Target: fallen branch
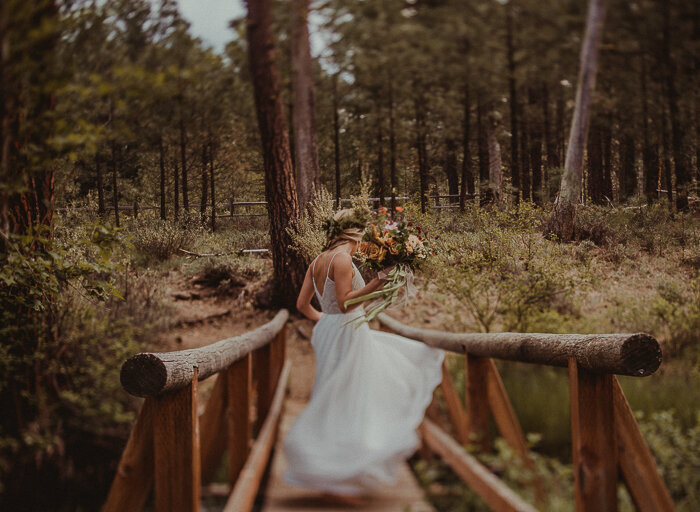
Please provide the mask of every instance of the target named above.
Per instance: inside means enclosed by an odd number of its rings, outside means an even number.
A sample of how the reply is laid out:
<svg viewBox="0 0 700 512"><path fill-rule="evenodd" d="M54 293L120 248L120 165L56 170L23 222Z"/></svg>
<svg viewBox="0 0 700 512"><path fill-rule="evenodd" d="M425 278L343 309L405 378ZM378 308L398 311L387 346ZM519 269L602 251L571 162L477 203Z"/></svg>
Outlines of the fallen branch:
<svg viewBox="0 0 700 512"><path fill-rule="evenodd" d="M186 249L179 248L178 251L189 256L198 257L216 257L230 255L241 255L247 253L257 253L268 252L268 249L246 249L235 251L230 252L214 253L198 253L185 250Z"/></svg>

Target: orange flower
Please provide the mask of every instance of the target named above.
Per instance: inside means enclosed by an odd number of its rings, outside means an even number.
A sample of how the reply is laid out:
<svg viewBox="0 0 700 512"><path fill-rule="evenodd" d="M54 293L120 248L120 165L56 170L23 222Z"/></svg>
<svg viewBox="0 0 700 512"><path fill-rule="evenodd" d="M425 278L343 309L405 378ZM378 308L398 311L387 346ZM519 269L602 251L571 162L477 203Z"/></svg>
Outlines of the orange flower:
<svg viewBox="0 0 700 512"><path fill-rule="evenodd" d="M402 213L404 211L403 207L399 206L396 206L395 209L397 212Z"/></svg>
<svg viewBox="0 0 700 512"><path fill-rule="evenodd" d="M378 210L380 214L386 214L388 210L386 207L383 206L378 209Z"/></svg>

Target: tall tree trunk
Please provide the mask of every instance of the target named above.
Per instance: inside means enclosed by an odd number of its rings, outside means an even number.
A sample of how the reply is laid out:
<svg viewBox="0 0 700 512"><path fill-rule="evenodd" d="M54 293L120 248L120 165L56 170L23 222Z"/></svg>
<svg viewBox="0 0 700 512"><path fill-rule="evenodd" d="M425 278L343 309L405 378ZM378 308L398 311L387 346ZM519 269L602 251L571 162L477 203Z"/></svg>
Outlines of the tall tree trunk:
<svg viewBox="0 0 700 512"><path fill-rule="evenodd" d="M646 56L647 50L645 41L641 41L642 51L640 56L641 64L640 83L642 98L643 142L642 154L643 172L643 182L644 192L647 202L650 204L656 200L656 191L658 182L659 160L658 148L656 144L652 143L650 138L649 117L649 111L647 85L648 76L647 69L647 60Z"/></svg>
<svg viewBox="0 0 700 512"><path fill-rule="evenodd" d="M546 164L543 170L543 175L539 189L537 192L534 188L534 177L533 180L533 195L536 202L538 201L538 192L540 204L542 204L545 194L544 189L547 185L551 169L556 169L560 167L560 162L557 145L558 136L553 136L551 128L549 89L543 81L542 92L543 124L546 152Z"/></svg>
<svg viewBox="0 0 700 512"><path fill-rule="evenodd" d="M201 183L200 206L200 219L203 225L206 223L206 209L208 201L207 194L208 196L208 183L207 179L208 175L208 160L206 148L206 144L202 144L201 163Z"/></svg>
<svg viewBox="0 0 700 512"><path fill-rule="evenodd" d="M477 135L479 167L479 183L480 205L483 206L493 201L493 194L489 184L489 171L490 167L489 160L489 149L487 135L487 131L483 112L484 106L478 98L477 100Z"/></svg>
<svg viewBox="0 0 700 512"><path fill-rule="evenodd" d="M178 163L176 157L173 160L173 165L174 189L173 194L174 202L173 206L174 212L174 219L177 221L179 217L179 211L180 207L179 202L179 176Z"/></svg>
<svg viewBox="0 0 700 512"><path fill-rule="evenodd" d="M518 103L516 82L515 77L515 67L513 33L513 19L514 15L512 2L506 3L506 37L507 53L510 112L511 130L511 178L515 203L518 204L520 200L520 192L521 184L519 163L518 159L519 139Z"/></svg>
<svg viewBox="0 0 700 512"><path fill-rule="evenodd" d="M390 74L389 79L389 132L390 154L390 166L391 210L394 211L396 207L397 177L397 158L396 151L395 128L394 99L393 78Z"/></svg>
<svg viewBox="0 0 700 512"><path fill-rule="evenodd" d="M159 138L159 156L160 178L160 217L162 220L166 220L166 180L165 157L165 151L162 133Z"/></svg>
<svg viewBox="0 0 700 512"><path fill-rule="evenodd" d="M99 152L95 156L95 163L97 183L98 199L98 214L101 216L105 214L105 205L104 182L104 174L102 166L102 162L100 157Z"/></svg>
<svg viewBox="0 0 700 512"><path fill-rule="evenodd" d="M214 233L216 229L216 207L215 184L215 178L214 155L214 145L210 135L209 144L209 163L210 177L211 201L211 229Z"/></svg>
<svg viewBox="0 0 700 512"><path fill-rule="evenodd" d="M113 140L111 144L112 158L112 177L113 205L115 220L115 226L119 227L120 225L119 211L118 192L118 181L117 177L118 171L118 160L116 144Z"/></svg>
<svg viewBox="0 0 700 512"><path fill-rule="evenodd" d="M472 198L475 193L474 179L472 169L470 145L470 92L468 82L465 81L463 107L464 111L463 118L462 144L463 148L462 169L460 192L460 211L464 212L466 204L466 198L467 192Z"/></svg>
<svg viewBox="0 0 700 512"><path fill-rule="evenodd" d="M187 162L186 153L186 131L184 121L184 112L183 114L184 107L180 99L180 115L179 122L180 144L181 169L182 187L182 195L183 207L186 213L189 213L188 182Z"/></svg>
<svg viewBox="0 0 700 512"><path fill-rule="evenodd" d="M672 150L669 133L670 130L669 125L667 109L663 107L662 112L662 127L663 163L663 183L666 190L668 204L670 209L673 209L673 196L672 179L673 169L671 156L672 154Z"/></svg>
<svg viewBox="0 0 700 512"><path fill-rule="evenodd" d="M572 122L565 166L558 195L555 202L555 208L550 219L549 230L557 234L560 240L569 241L573 238L576 213L576 206L580 197L582 184L584 151L591 114L591 107L595 85L599 51L603 30L603 26L607 4L607 0L591 0L589 5L586 28L581 52L579 77L574 114Z"/></svg>
<svg viewBox="0 0 700 512"><path fill-rule="evenodd" d="M542 192L543 152L543 141L544 119L540 117L537 103L543 101L541 94L544 87L538 89L531 88L529 92L530 115L529 119L530 135L530 158L532 181L532 196L535 203L539 205L543 204ZM542 109L542 115L544 115L546 109Z"/></svg>
<svg viewBox="0 0 700 512"><path fill-rule="evenodd" d="M597 204L604 204L605 200L603 196L603 160L602 137L601 130L598 122L593 121L591 125L588 137L588 145L587 149L588 163L588 194L592 203Z"/></svg>
<svg viewBox="0 0 700 512"><path fill-rule="evenodd" d="M250 68L252 77L257 115L261 138L265 172L265 186L270 229L274 274L273 286L274 294L273 302L294 309L297 296L302 284L306 270L303 256L290 248L291 240L286 228L297 219L299 211L288 135L280 90L280 82L271 27L270 0L247 0L247 34Z"/></svg>
<svg viewBox="0 0 700 512"><path fill-rule="evenodd" d="M425 115L423 110L424 106L424 100L417 97L415 101L416 129L416 145L418 160L419 182L420 196L421 212L425 214L427 210L428 178L428 169L426 145L426 136Z"/></svg>
<svg viewBox="0 0 700 512"><path fill-rule="evenodd" d="M666 65L665 76L666 88L672 139L673 155L675 170L676 208L681 211L688 210L688 196L690 185L690 176L686 159L683 149L683 135L678 104L678 94L676 86L676 77L675 62L671 53L671 34L670 3L663 1L662 5L664 17L662 51Z"/></svg>
<svg viewBox="0 0 700 512"><path fill-rule="evenodd" d="M340 208L341 196L341 183L340 160L340 152L339 133L340 129L339 124L339 102L337 89L338 73L336 73L333 78L333 117L334 139L335 188L336 192L336 208Z"/></svg>
<svg viewBox="0 0 700 512"><path fill-rule="evenodd" d="M500 145L496 137L496 133L498 126L493 116L488 116L492 118L487 123L487 133L489 157L489 186L496 201L500 202L504 200L503 195L503 179L501 153Z"/></svg>
<svg viewBox="0 0 700 512"><path fill-rule="evenodd" d="M378 205L383 206L385 202L385 188L384 165L383 142L382 117L379 114L377 120L378 121L377 138L377 183Z"/></svg>
<svg viewBox="0 0 700 512"><path fill-rule="evenodd" d="M627 201L635 193L637 181L636 164L636 154L634 137L628 133L623 133L619 143L619 191L620 193L619 202Z"/></svg>
<svg viewBox="0 0 700 512"><path fill-rule="evenodd" d="M318 161L314 106L313 75L307 20L309 4L309 0L294 0L292 13L291 50L292 80L294 104L294 114L293 118L296 153L297 182L299 198L299 207L303 210L312 198L314 191L320 184L320 171Z"/></svg>
<svg viewBox="0 0 700 512"><path fill-rule="evenodd" d="M524 105L521 113L520 132L520 137L521 147L519 152L520 160L521 188L522 198L525 201L531 201L530 187L531 163L530 132L532 128L532 121L531 116L532 112L528 105Z"/></svg>
<svg viewBox="0 0 700 512"><path fill-rule="evenodd" d="M603 196L611 201L613 200L612 171L613 166L612 155L612 128L613 120L612 115L608 115L603 129L602 127L602 142L603 164Z"/></svg>
<svg viewBox="0 0 700 512"><path fill-rule="evenodd" d="M454 196L459 196L459 179L457 165L456 144L454 139L448 137L445 141L443 160L443 170L447 178L449 195ZM456 202L458 198L454 197L451 197L447 204Z"/></svg>
<svg viewBox="0 0 700 512"><path fill-rule="evenodd" d="M557 97L555 107L556 137L556 156L558 164L555 168L561 168L563 162L565 157L565 116L566 118L564 92L563 87L557 87ZM547 189L548 199L553 200L559 187L551 181L553 180L549 177L545 177L545 186Z"/></svg>

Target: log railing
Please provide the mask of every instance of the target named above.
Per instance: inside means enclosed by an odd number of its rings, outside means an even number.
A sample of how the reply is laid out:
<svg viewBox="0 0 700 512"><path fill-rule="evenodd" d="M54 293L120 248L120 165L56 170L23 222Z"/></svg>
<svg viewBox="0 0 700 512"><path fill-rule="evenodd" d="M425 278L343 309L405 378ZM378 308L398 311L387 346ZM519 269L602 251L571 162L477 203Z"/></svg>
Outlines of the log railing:
<svg viewBox="0 0 700 512"><path fill-rule="evenodd" d="M199 511L202 485L211 481L225 453L228 459L230 494L224 510L242 512L251 510L274 444L290 368L285 359L285 327L289 312L282 310L268 323L250 332L200 348L167 353L141 353L127 360L121 368L121 381L124 389L133 395L145 398L120 461L103 511L136 511L142 509L153 489L156 512ZM198 399L198 382L215 374L217 379L200 416Z"/></svg>
<svg viewBox="0 0 700 512"><path fill-rule="evenodd" d="M674 506L615 374L641 377L651 375L660 367L661 353L658 341L646 334L533 334L527 333L459 334L409 327L386 315L379 315L382 328L445 350L465 355L465 404L461 402L447 369L443 368L442 390L456 440L438 425L440 419L429 412L421 428L424 444L433 452L441 456L453 469L494 511L535 511L534 507L524 501L462 447L474 442L482 449L489 449L488 428L491 414L502 436L531 469L532 465L525 439L493 359L568 367L571 403L571 421L576 511L581 512L612 512L617 510L618 474L622 477L637 509L641 511L673 511ZM541 484L534 480L535 495L539 502L545 496Z"/></svg>

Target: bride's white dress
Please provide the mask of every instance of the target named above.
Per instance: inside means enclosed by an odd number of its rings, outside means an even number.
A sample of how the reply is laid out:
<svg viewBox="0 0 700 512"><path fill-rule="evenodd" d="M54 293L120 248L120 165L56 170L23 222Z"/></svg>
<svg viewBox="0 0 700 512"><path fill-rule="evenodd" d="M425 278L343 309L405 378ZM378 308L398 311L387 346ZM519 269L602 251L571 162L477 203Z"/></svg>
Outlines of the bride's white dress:
<svg viewBox="0 0 700 512"><path fill-rule="evenodd" d="M321 292L314 286L323 314L313 329L311 342L316 356L316 374L310 402L294 424L284 442L284 449L288 465L284 478L290 484L340 494L363 494L380 485L395 483L399 464L414 452L420 442L416 431L432 398L433 391L441 381L441 367L444 355L443 351L400 336L370 329L365 322L357 328L352 321L363 314L361 307L343 315L337 303L335 284L327 275ZM353 278L353 290L366 286L356 267Z"/></svg>

